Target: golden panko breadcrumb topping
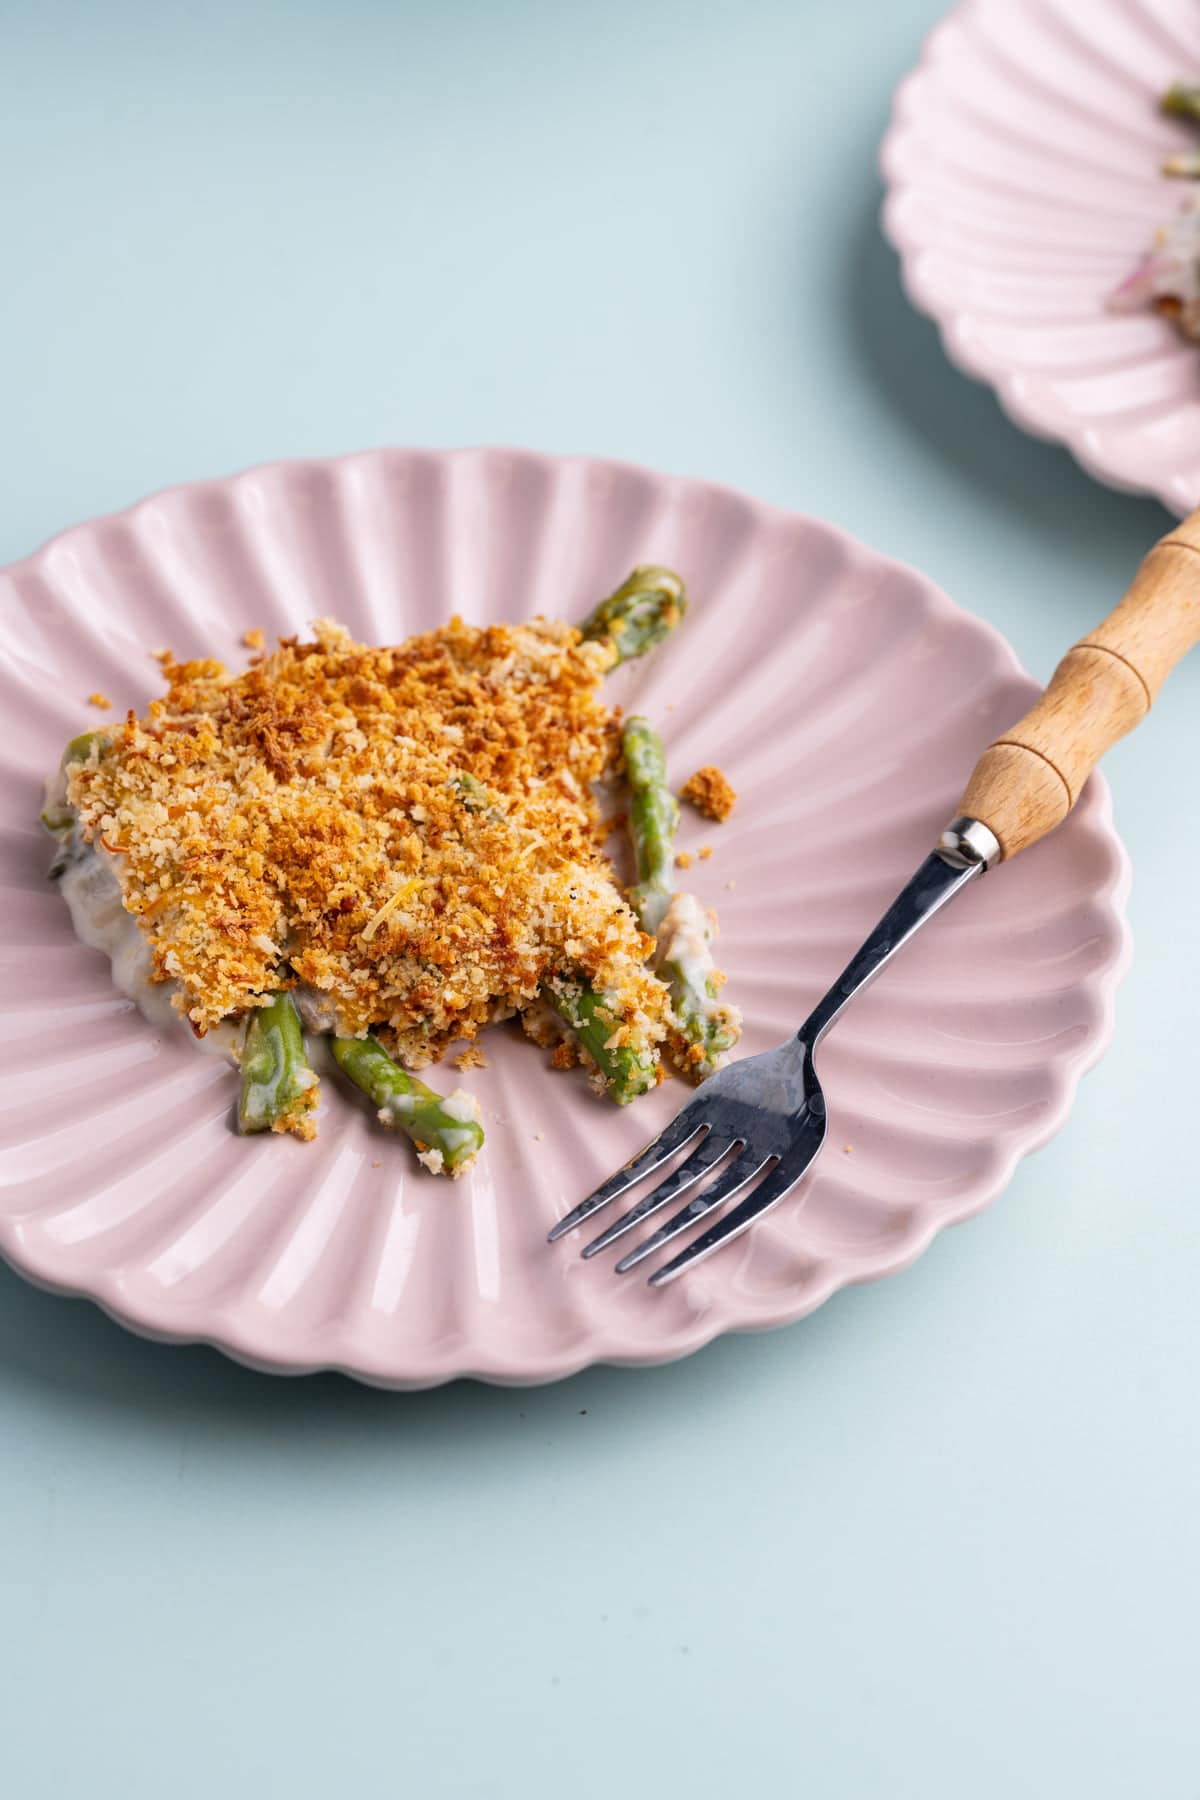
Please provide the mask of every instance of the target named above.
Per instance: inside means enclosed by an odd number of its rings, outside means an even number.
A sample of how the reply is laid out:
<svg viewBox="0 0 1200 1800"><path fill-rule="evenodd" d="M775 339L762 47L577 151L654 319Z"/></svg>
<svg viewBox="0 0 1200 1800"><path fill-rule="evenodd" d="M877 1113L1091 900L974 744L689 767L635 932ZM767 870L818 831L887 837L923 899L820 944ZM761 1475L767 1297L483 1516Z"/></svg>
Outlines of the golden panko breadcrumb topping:
<svg viewBox="0 0 1200 1800"><path fill-rule="evenodd" d="M305 1141L312 1141L317 1137L318 1131L315 1111L319 1092L319 1080L314 1074L311 1087L295 1099L271 1119L270 1131L281 1134L291 1134Z"/></svg>
<svg viewBox="0 0 1200 1800"><path fill-rule="evenodd" d="M452 1059L456 1069L464 1072L472 1068L485 1068L489 1066L488 1059L481 1046L472 1043L460 1053Z"/></svg>
<svg viewBox="0 0 1200 1800"><path fill-rule="evenodd" d="M722 771L715 766L706 765L695 772L680 790L681 798L689 802L706 817L722 822L728 818L736 802L736 792Z"/></svg>
<svg viewBox="0 0 1200 1800"><path fill-rule="evenodd" d="M343 1036L380 1028L391 1052L413 1069L434 1060L450 1042L531 1004L546 976L568 971L613 998L622 1023L650 1049L666 1035L667 989L643 964L651 949L601 852L602 821L590 785L616 763L619 726L596 692L611 656L564 623L477 628L458 620L395 647L364 647L333 622L319 621L312 642L289 640L236 676L215 661L162 659L167 691L142 717L104 728L85 761L68 765L68 791L87 838L111 854L125 904L149 940L156 979L177 982L180 1005L198 1032L265 1002L282 985L322 1001Z"/></svg>

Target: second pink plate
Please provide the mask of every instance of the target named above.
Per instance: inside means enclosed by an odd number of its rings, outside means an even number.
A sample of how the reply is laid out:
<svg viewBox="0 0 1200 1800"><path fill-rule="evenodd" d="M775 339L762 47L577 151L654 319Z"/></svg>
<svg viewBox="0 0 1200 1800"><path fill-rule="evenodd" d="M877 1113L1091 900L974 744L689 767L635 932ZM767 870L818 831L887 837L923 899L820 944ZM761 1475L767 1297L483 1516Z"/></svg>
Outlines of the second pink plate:
<svg viewBox="0 0 1200 1800"><path fill-rule="evenodd" d="M333 1366L375 1383L412 1388L467 1374L505 1382L545 1381L597 1360L644 1364L683 1355L722 1331L778 1325L810 1311L841 1286L900 1270L945 1226L978 1211L1065 1118L1078 1078L1108 1041L1113 991L1126 960L1125 861L1099 779L1063 830L962 897L845 1016L821 1053L832 1123L826 1152L803 1189L745 1239L664 1291L544 1241L549 1225L654 1132L683 1098L676 1082L622 1111L502 1027L485 1039L491 1066L466 1078L483 1103L489 1143L476 1171L453 1187L416 1169L409 1152L328 1081L315 1144L232 1135L232 1072L143 1020L113 989L106 961L73 938L63 903L45 874L50 844L36 823L42 777L68 738L96 720L89 693L141 708L156 690L155 646L242 663L247 626L285 635L332 614L365 640L390 642L459 614L483 622L545 613L577 619L638 560L666 560L687 575L694 604L675 641L619 676L614 697L659 721L677 783L703 762L722 765L740 796L723 828L690 818L680 843L714 850L687 878L721 916L720 959L747 1020L745 1053L769 1047L799 1025L948 818L978 751L1025 709L1034 688L1001 638L920 577L828 527L714 486L605 462L504 451L375 451L335 461L282 464L157 495L124 514L77 527L0 576L0 889L0 1252L36 1282L90 1297L137 1330L167 1339L204 1339L261 1368L296 1371Z"/></svg>
<svg viewBox="0 0 1200 1800"><path fill-rule="evenodd" d="M1031 433L1065 442L1088 471L1119 488L1150 492L1180 515L1200 504L1200 347L1184 342L1167 321L1151 313L1115 316L1107 299L1149 248L1155 231L1198 187L1160 174L1165 155L1196 143L1196 134L1158 111L1158 98L1173 79L1200 76L1200 10L1189 0L967 0L932 32L918 68L900 87L881 159L889 187L883 225L901 255L905 285L913 301L937 321L948 353L964 370L991 383L1012 418Z"/></svg>

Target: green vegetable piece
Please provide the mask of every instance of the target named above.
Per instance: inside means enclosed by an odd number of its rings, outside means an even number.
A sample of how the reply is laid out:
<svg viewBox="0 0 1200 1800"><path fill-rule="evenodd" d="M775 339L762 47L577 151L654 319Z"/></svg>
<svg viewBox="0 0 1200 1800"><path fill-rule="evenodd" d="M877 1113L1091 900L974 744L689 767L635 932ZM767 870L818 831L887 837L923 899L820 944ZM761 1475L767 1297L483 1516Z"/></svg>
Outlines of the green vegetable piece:
<svg viewBox="0 0 1200 1800"><path fill-rule="evenodd" d="M243 1134L292 1129L317 1102L318 1078L308 1064L299 1016L289 993L280 991L265 1007L256 1008L249 1019L240 1065L239 1129Z"/></svg>
<svg viewBox="0 0 1200 1800"><path fill-rule="evenodd" d="M686 963L667 959L660 964L658 972L669 988L673 1010L683 1042L679 1048L679 1059L686 1072L695 1080L702 1080L716 1071L723 1056L736 1045L739 1035L734 1015L720 1002L716 983L711 977L698 981L695 973ZM703 1053L699 1059L693 1061L687 1052L691 1046L698 1046Z"/></svg>
<svg viewBox="0 0 1200 1800"><path fill-rule="evenodd" d="M618 1105L626 1105L655 1085L658 1059L654 1050L637 1051L629 1044L609 1047L609 1042L620 1023L619 1013L611 998L594 990L583 980L560 976L551 978L542 988L543 996L577 1036L603 1077L607 1090Z"/></svg>
<svg viewBox="0 0 1200 1800"><path fill-rule="evenodd" d="M72 762L88 762L94 746L98 746L100 756L108 743L107 733L100 730L93 730L78 735L67 744L62 757L62 765L64 769Z"/></svg>
<svg viewBox="0 0 1200 1800"><path fill-rule="evenodd" d="M423 1154L435 1153L441 1157L441 1168L454 1177L468 1170L485 1142L477 1103L461 1091L444 1098L394 1062L374 1036L361 1038L333 1037L332 1050L339 1067L376 1105L382 1122L405 1133Z"/></svg>
<svg viewBox="0 0 1200 1800"><path fill-rule="evenodd" d="M48 800L39 814L39 820L48 831L57 834L68 832L76 823L76 814L66 797L65 771L72 762L88 762L93 746L99 746L99 754L103 755L108 740L105 731L96 730L83 733L72 739L65 748L60 759L60 773L48 786Z"/></svg>
<svg viewBox="0 0 1200 1800"><path fill-rule="evenodd" d="M626 721L623 734L625 765L631 791L630 823L640 879L630 896L643 928L659 937L658 977L668 985L674 1022L670 1040L673 1057L689 1077L700 1081L716 1071L723 1056L737 1043L738 1014L720 1001L710 947L711 927L703 908L691 897L673 892L673 835L678 823L678 806L668 788L662 741L645 719L635 716Z"/></svg>
<svg viewBox="0 0 1200 1800"><path fill-rule="evenodd" d="M679 821L679 806L668 786L664 749L660 738L646 718L632 715L623 728L622 745L626 771L631 791L631 827L639 879L630 896L644 930L656 935L673 895L673 837Z"/></svg>
<svg viewBox="0 0 1200 1800"><path fill-rule="evenodd" d="M667 637L685 615L688 603L685 584L674 571L658 565L639 565L615 592L599 603L581 627L584 640L606 642L612 650L612 666L641 656Z"/></svg>
<svg viewBox="0 0 1200 1800"><path fill-rule="evenodd" d="M1174 82L1162 96L1161 104L1162 110L1174 116L1185 117L1195 121L1200 121L1200 84L1184 82Z"/></svg>

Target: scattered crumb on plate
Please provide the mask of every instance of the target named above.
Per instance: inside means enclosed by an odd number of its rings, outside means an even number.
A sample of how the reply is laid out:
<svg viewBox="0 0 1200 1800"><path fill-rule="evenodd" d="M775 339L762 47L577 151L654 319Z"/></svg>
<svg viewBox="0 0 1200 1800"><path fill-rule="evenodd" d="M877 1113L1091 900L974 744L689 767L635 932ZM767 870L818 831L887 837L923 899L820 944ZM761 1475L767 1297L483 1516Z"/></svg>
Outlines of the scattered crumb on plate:
<svg viewBox="0 0 1200 1800"><path fill-rule="evenodd" d="M489 1066L487 1057L482 1048L477 1044L472 1043L453 1059L454 1066L461 1071L466 1071L472 1068L485 1068Z"/></svg>
<svg viewBox="0 0 1200 1800"><path fill-rule="evenodd" d="M88 703L92 706L104 710L111 709L112 705L111 701L106 695L99 691L93 691L88 698Z"/></svg>
<svg viewBox="0 0 1200 1800"><path fill-rule="evenodd" d="M708 860L712 855L713 851L711 845L706 844L700 847L697 853L701 861Z"/></svg>
<svg viewBox="0 0 1200 1800"><path fill-rule="evenodd" d="M684 849L676 853L675 860L676 866L685 870L691 867L694 859L692 854Z"/></svg>
<svg viewBox="0 0 1200 1800"><path fill-rule="evenodd" d="M242 644L248 648L258 650L264 647L265 638L263 629L259 627L245 629L242 635Z"/></svg>
<svg viewBox="0 0 1200 1800"><path fill-rule="evenodd" d="M681 788L681 798L689 802L705 816L722 823L731 813L737 798L736 792L723 772L714 765L705 765L695 772Z"/></svg>

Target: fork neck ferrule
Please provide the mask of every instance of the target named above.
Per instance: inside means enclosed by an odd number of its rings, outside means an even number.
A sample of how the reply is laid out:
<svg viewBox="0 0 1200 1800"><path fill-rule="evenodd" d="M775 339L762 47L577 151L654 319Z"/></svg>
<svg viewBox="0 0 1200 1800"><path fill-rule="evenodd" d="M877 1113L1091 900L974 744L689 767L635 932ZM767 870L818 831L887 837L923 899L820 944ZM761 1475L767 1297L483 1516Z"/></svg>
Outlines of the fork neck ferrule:
<svg viewBox="0 0 1200 1800"><path fill-rule="evenodd" d="M983 873L995 866L1002 856L1001 844L989 827L980 820L960 815L943 831L937 845L938 854L951 865L958 868L979 867Z"/></svg>

